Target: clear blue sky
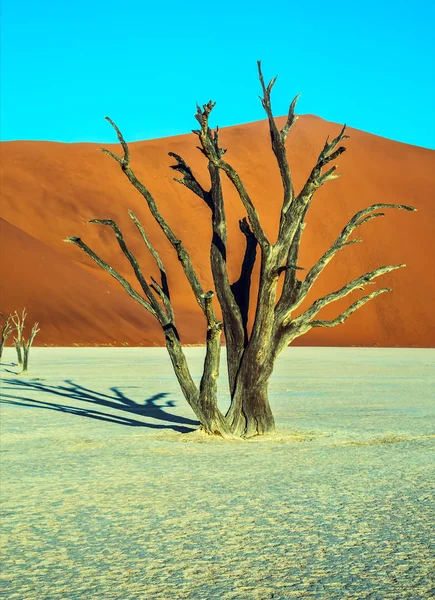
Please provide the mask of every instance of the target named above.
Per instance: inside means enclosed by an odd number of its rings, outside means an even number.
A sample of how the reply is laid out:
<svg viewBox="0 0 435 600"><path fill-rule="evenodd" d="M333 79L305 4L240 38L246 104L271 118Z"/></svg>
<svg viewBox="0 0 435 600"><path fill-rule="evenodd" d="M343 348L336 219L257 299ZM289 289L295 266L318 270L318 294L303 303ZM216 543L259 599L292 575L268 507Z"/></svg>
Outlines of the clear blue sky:
<svg viewBox="0 0 435 600"><path fill-rule="evenodd" d="M195 102L217 101L214 123L224 126L263 119L264 115L258 98L259 88L256 72L256 59L262 59L265 76L280 75L275 87L274 114L285 114L293 95L303 92L296 112L313 114L392 139L426 147L435 148L435 3L431 0L364 0L340 0L333 2L268 0L203 2L117 0L2 0L1 71L1 139L51 140L68 142L87 141L103 142L114 141L112 131L103 118L107 114L119 125L128 140L148 139L189 132L194 126Z"/></svg>

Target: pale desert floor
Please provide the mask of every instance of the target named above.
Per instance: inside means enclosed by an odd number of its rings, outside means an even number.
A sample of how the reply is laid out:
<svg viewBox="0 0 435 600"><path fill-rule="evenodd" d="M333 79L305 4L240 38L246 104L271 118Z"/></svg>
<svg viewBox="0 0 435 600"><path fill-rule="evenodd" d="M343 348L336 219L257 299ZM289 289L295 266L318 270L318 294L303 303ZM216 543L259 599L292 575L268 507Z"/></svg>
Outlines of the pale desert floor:
<svg viewBox="0 0 435 600"><path fill-rule="evenodd" d="M195 428L194 416L180 394L164 349L108 348L33 348L29 377L17 377L13 349L7 348L1 368L2 545L3 549L2 598L22 600L253 599L418 599L435 597L434 523L435 351L425 349L289 348L278 362L269 392L279 431L275 438L232 442L184 433ZM203 348L187 348L193 372L199 377Z"/></svg>

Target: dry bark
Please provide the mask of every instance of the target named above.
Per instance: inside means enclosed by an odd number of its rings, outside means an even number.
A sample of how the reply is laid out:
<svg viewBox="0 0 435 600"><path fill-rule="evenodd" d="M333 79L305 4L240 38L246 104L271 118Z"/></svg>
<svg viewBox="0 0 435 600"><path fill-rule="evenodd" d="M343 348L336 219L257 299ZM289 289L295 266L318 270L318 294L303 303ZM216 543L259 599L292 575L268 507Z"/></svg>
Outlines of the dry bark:
<svg viewBox="0 0 435 600"><path fill-rule="evenodd" d="M208 161L210 184L207 190L200 184L190 167L180 155L170 152L176 163L171 167L182 176L175 179L203 200L211 210L212 234L210 245L210 261L216 295L224 322L217 321L213 307L213 291L205 293L186 250L160 212L153 196L132 170L128 145L114 122L106 117L115 130L123 151L122 157L106 149L101 150L116 161L130 182L144 198L152 215L177 253L187 279L207 322L206 354L203 375L198 389L191 376L176 327L166 270L158 253L152 246L141 224L133 213L129 213L160 271L160 283L153 279L148 283L135 257L129 249L117 224L111 220L91 220L111 228L120 247L130 264L142 290L142 295L79 238L71 237L66 240L76 245L123 286L127 293L158 320L165 334L166 346L183 393L205 432L226 437L250 437L274 432L275 424L267 393L269 382L277 356L294 339L315 327L333 327L343 322L364 304L391 288L382 288L360 298L334 319L328 321L316 318L323 307L371 283L374 278L406 265L392 265L381 267L354 279L340 289L316 300L306 311L294 318L292 314L305 298L321 272L343 247L362 241L348 238L357 227L385 213L373 212L385 208L416 210L409 206L379 203L360 211L349 221L333 244L307 272L303 280L297 277L298 272L306 270L298 265L298 256L307 214L314 194L321 186L338 177L336 164L324 170L347 149L341 143L348 138L345 125L333 141L327 139L307 180L297 195L294 189L286 148L287 136L297 119L295 112L298 96L291 102L284 127L279 129L272 113L271 96L276 76L266 86L259 61L258 72L263 95L260 99L268 120L272 149L279 168L283 189L281 213L277 240L274 244L266 237L253 201L236 170L224 158L225 150L219 146L219 132L210 130L209 118L215 104L211 101L198 108L195 117L200 127L192 132L198 137L199 149ZM230 283L227 267L227 226L221 180L221 173L233 184L248 216L240 222L240 228L247 241L238 281ZM222 329L225 337L231 406L225 416L220 412L217 402L217 389ZM253 324L249 333L248 318L251 276L258 253L260 262L260 278ZM282 290L278 298L278 280L284 274Z"/></svg>

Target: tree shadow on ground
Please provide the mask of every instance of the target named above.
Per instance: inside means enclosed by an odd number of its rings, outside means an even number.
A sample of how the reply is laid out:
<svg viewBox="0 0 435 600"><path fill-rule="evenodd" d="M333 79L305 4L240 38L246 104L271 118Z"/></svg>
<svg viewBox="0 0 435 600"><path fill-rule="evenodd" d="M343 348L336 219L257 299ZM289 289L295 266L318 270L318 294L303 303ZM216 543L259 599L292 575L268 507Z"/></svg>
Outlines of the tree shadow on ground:
<svg viewBox="0 0 435 600"><path fill-rule="evenodd" d="M199 423L194 420L172 414L163 409L175 407L175 402L171 400L165 400L163 404L157 402L170 395L165 392L155 394L144 400L143 404L134 401L128 397L117 387L108 388L111 394L107 394L94 390L89 389L70 380L65 380L63 385L53 386L36 381L20 379L11 379L3 382L0 402L4 404L16 405L57 411L128 426L135 426L156 429L172 429L181 433L187 433L198 427ZM58 396L72 400L89 403L85 406L56 403L44 401L17 395L17 392L36 392ZM119 411L157 421L162 421L166 423L145 422L119 413ZM118 411L115 413L89 408L89 404L94 406ZM5 394L4 391L14 390L15 394Z"/></svg>
<svg viewBox="0 0 435 600"><path fill-rule="evenodd" d="M0 371L4 371L4 372L17 375L18 374L16 371L12 371L5 367L19 368L19 366L17 362L12 362L14 361L9 362L5 362L4 359L0 362Z"/></svg>

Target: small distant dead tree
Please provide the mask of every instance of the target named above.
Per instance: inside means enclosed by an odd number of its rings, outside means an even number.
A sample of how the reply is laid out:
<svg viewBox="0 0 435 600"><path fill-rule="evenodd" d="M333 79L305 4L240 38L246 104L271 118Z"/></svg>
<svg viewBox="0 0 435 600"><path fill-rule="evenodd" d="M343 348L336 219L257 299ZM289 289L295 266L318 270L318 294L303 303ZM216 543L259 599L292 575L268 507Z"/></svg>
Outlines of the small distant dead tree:
<svg viewBox="0 0 435 600"><path fill-rule="evenodd" d="M39 323L35 323L32 328L29 338L26 340L23 334L25 326L25 322L27 315L26 308L24 308L20 316L17 311L11 316L11 317L16 333L14 340L17 356L18 365L23 367L20 374L27 374L28 370L28 361L30 348L36 335L39 331Z"/></svg>
<svg viewBox="0 0 435 600"><path fill-rule="evenodd" d="M335 139L327 139L309 176L299 193L295 193L286 148L287 136L296 121L295 108L298 96L292 101L284 127L280 130L272 114L271 95L276 76L266 86L259 61L258 71L262 94L260 98L268 120L272 149L278 165L283 185L283 195L277 240L274 244L266 235L251 197L234 167L224 159L225 150L219 146L218 128L213 132L209 126L209 117L215 105L212 101L198 108L195 116L200 128L193 131L199 141L199 149L206 158L210 179L210 187L204 188L181 156L170 152L176 163L171 167L182 176L176 180L204 201L211 211L212 231L210 259L216 294L222 312L223 322L216 318L213 303L214 292L204 290L185 248L160 212L152 194L136 176L130 165L130 150L119 129L111 119L105 117L115 130L123 151L121 157L106 149L101 150L117 162L128 180L144 198L152 215L175 250L197 302L207 322L206 353L203 374L198 388L191 375L176 327L166 270L159 255L133 212L129 214L160 270L160 281L146 279L137 260L128 247L119 226L111 219L94 219L90 222L110 227L122 251L131 265L143 293L138 293L123 276L101 258L78 237L69 237L65 241L75 244L103 269L118 281L130 296L154 316L161 325L175 373L185 397L192 408L205 432L226 437L247 437L275 432L275 424L268 398L268 385L278 354L296 338L317 327L333 327L343 322L369 301L390 290L388 286L374 291L357 300L334 319L323 320L316 317L322 308L372 283L375 278L405 266L401 264L380 267L357 277L339 289L316 300L298 316L294 314L328 263L343 249L362 240L349 238L357 228L373 219L384 216L384 209L416 210L412 206L382 203L376 203L358 212L351 218L333 243L301 279L297 275L303 270L298 264L299 249L305 224L305 218L315 192L328 182L337 178L336 166L329 166L346 150L342 143L347 137L345 125ZM227 227L221 181L222 173L229 179L239 196L248 216L240 222L240 229L245 238L246 248L238 280L231 284L227 269ZM227 414L222 414L217 403L217 387L222 330L225 335L231 404ZM247 326L251 279L258 249L260 257L260 276L254 321L250 333ZM283 277L282 291L278 295L278 280Z"/></svg>
<svg viewBox="0 0 435 600"><path fill-rule="evenodd" d="M14 325L16 334L14 338L14 342L16 350L17 356L17 361L19 366L23 366L22 343L22 339L23 331L25 326L25 322L27 315L26 308L23 308L22 312L20 317L17 311L13 314L11 318Z"/></svg>
<svg viewBox="0 0 435 600"><path fill-rule="evenodd" d="M23 368L20 374L28 374L28 364L29 354L30 348L33 342L34 338L39 331L39 324L37 321L33 326L28 340L25 339L23 335L22 339L23 361Z"/></svg>
<svg viewBox="0 0 435 600"><path fill-rule="evenodd" d="M2 326L0 336L0 361L2 358L4 345L9 335L14 331L11 314L7 317L2 313L0 311L0 315L5 321Z"/></svg>

